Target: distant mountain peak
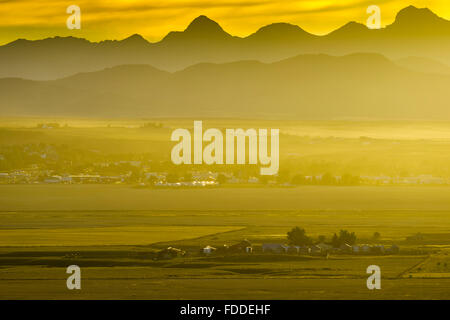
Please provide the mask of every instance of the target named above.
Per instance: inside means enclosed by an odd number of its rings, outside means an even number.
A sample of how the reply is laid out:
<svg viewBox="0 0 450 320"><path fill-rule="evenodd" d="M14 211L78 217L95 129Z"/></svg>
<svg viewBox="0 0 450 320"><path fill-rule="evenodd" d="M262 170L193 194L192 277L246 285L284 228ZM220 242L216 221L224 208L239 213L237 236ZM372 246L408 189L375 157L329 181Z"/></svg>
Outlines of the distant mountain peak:
<svg viewBox="0 0 450 320"><path fill-rule="evenodd" d="M199 15L201 16L196 17L189 25L186 30L187 30L199 27L203 27L208 26L221 29L218 23L204 15Z"/></svg>
<svg viewBox="0 0 450 320"><path fill-rule="evenodd" d="M134 34L122 40L122 42L132 43L135 44L144 43L148 43L148 41L143 37L139 34Z"/></svg>
<svg viewBox="0 0 450 320"><path fill-rule="evenodd" d="M341 28L343 28L355 30L357 29L359 30L363 29L367 29L367 27L363 24L359 23L355 21L350 21Z"/></svg>
<svg viewBox="0 0 450 320"><path fill-rule="evenodd" d="M353 36L357 34L363 33L369 30L366 25L353 21L347 23L338 29L334 31L333 31L329 34L334 36L339 35L344 35L348 36L353 35Z"/></svg>
<svg viewBox="0 0 450 320"><path fill-rule="evenodd" d="M410 5L400 10L397 14L397 16L405 15L424 14L435 16L436 16L431 10L425 7L426 8L419 8L412 5Z"/></svg>
<svg viewBox="0 0 450 320"><path fill-rule="evenodd" d="M275 23L262 27L254 33L247 38L259 42L270 41L274 42L285 41L291 41L302 40L306 38L314 37L314 35L310 34L299 27L299 26L287 23Z"/></svg>
<svg viewBox="0 0 450 320"><path fill-rule="evenodd" d="M262 27L256 32L261 32L270 30L271 31L301 31L305 32L304 30L299 27L299 26L288 23L284 23L280 22L282 23L273 23Z"/></svg>
<svg viewBox="0 0 450 320"><path fill-rule="evenodd" d="M371 30L365 25L361 23L353 21L352 21L345 24L341 27L340 28L335 30L328 34L329 37L333 39L354 39L363 37L368 34Z"/></svg>
<svg viewBox="0 0 450 320"><path fill-rule="evenodd" d="M411 5L399 11L396 17L395 21L393 25L398 25L417 26L424 23L432 23L438 21L446 21L441 18L434 13L428 8L418 8Z"/></svg>
<svg viewBox="0 0 450 320"><path fill-rule="evenodd" d="M190 34L194 34L199 36L212 35L225 35L229 36L229 34L225 32L219 24L211 19L204 15L201 15L193 20L185 30L184 32Z"/></svg>
<svg viewBox="0 0 450 320"><path fill-rule="evenodd" d="M288 23L274 23L260 28L256 33L283 33L281 32L288 33L295 33L300 34L298 33L309 34L300 27L299 26Z"/></svg>

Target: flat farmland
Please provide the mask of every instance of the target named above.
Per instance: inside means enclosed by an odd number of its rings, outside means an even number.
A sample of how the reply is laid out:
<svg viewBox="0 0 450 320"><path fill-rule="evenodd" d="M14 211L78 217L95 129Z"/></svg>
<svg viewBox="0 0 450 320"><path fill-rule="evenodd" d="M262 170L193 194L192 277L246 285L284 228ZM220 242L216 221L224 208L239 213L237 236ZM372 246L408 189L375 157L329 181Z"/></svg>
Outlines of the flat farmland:
<svg viewBox="0 0 450 320"><path fill-rule="evenodd" d="M43 277L38 268L34 269L32 273L28 272L14 279L8 279L2 278L0 282L0 299L27 299L31 297L45 299L220 299L364 299L450 299L450 279L382 279L382 290L367 290L365 277L339 278L259 278L252 277L231 278L190 278L176 277L169 279L152 276L152 269L144 268L116 268L97 268L87 269L83 276L82 290L67 290L65 285L66 277L65 268L52 268L50 276ZM36 279L29 279L33 274Z"/></svg>
<svg viewBox="0 0 450 320"><path fill-rule="evenodd" d="M115 185L2 185L0 191L0 299L300 299L449 299L450 187L330 187L318 186L291 188L270 187L193 189L154 189ZM264 254L256 251L250 255L200 255L199 250L207 245L218 247L248 239L256 248L263 243L286 243L286 233L295 226L305 228L308 235L314 239L324 235L328 241L334 232L344 229L357 233L358 243L379 243L389 246L394 243L400 245L401 253L397 255L364 256L352 255L304 256L289 254ZM82 291L69 291L66 287L66 267L73 264L82 267ZM366 267L378 264L382 271L382 290L371 291L366 288ZM155 259L155 252L170 245L188 251L188 256L165 260ZM419 233L421 237L418 243L406 239ZM375 232L380 232L380 239L372 239Z"/></svg>
<svg viewBox="0 0 450 320"><path fill-rule="evenodd" d="M121 227L101 227L79 228L49 228L27 229L14 229L2 230L0 234L0 246L81 246L104 245L148 245L156 242L181 240L191 238L203 237L209 234L214 234L239 229L238 227L216 226L125 226Z"/></svg>
<svg viewBox="0 0 450 320"><path fill-rule="evenodd" d="M368 186L343 187L327 186L279 187L262 187L246 188L232 187L228 188L182 189L155 189L116 185L0 185L0 211L45 211L58 210L62 211L111 210L119 211L128 210L269 210L445 210L450 211L450 187L428 187L398 186L394 187Z"/></svg>

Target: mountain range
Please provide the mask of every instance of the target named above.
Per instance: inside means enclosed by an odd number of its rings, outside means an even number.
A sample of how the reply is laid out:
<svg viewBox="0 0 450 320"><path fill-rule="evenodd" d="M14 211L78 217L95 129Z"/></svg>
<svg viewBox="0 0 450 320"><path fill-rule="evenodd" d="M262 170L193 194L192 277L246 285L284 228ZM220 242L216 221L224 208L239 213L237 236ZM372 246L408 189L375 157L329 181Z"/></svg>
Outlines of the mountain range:
<svg viewBox="0 0 450 320"><path fill-rule="evenodd" d="M313 54L301 55L272 63L264 63L257 61L241 61L221 64L201 63L173 73L160 70L148 65L122 65L94 72L82 73L56 80L40 81L11 78L0 79L0 114L14 116L113 117L178 117L201 118L230 117L285 119L331 119L354 118L413 119L450 119L449 96L450 74L426 73L405 68L379 54L363 53L340 56Z"/></svg>
<svg viewBox="0 0 450 320"><path fill-rule="evenodd" d="M193 20L184 31L171 32L158 43L150 43L137 33L123 40L108 40L95 43L84 39L71 37L57 37L32 41L20 39L0 47L0 78L15 77L36 80L52 80L73 75L80 72L90 72L125 64L147 64L159 69L172 72L181 70L198 63L223 63L246 60L254 60L267 63L274 62L302 54L318 54L341 55L364 52L380 53L393 60L412 56L432 59L450 66L450 21L441 18L428 9L409 6L400 11L392 24L378 30L371 30L362 24L351 22L324 36L313 35L294 25L283 23L275 23L261 28L247 37L241 38L230 35L217 23L204 16L200 16Z"/></svg>
<svg viewBox="0 0 450 320"><path fill-rule="evenodd" d="M378 30L372 30L363 25L352 22L325 36L313 35L294 25L279 23L266 26L246 38L234 37L223 30L220 25L204 16L197 17L183 32L171 32L158 43L150 43L138 34L120 41L105 41L94 43L78 38L50 38L36 41L18 40L0 47L0 116L123 117L228 117L298 119L378 118L383 119L450 119L449 89L450 79L450 22L439 17L429 10L407 7L399 12L393 24Z"/></svg>

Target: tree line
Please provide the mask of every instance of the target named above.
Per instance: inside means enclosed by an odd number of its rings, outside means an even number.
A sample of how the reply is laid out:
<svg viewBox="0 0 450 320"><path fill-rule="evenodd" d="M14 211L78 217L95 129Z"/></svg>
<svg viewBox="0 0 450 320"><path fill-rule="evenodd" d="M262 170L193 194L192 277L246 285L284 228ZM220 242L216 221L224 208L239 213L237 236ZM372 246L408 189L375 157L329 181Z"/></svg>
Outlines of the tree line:
<svg viewBox="0 0 450 320"><path fill-rule="evenodd" d="M319 243L326 242L326 236L319 236L316 242L312 237L307 236L305 229L298 227L295 227L287 233L287 238L289 245L304 246L312 245L315 243ZM344 244L353 245L357 242L357 237L354 232L350 232L346 230L340 230L339 233L334 233L331 239L328 243L334 247L337 248Z"/></svg>

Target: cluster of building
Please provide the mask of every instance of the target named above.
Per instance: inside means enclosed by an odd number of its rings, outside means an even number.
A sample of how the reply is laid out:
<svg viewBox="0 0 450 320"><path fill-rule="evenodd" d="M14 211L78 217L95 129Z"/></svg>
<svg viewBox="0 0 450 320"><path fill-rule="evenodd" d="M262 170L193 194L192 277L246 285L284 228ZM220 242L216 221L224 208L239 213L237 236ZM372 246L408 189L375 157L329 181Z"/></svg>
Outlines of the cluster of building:
<svg viewBox="0 0 450 320"><path fill-rule="evenodd" d="M337 248L325 243L314 244L316 245L305 246L301 246L278 244L262 244L262 252L279 253L291 253L309 255L339 254L372 254L376 255L381 254L395 254L399 252L399 248L397 245L393 245L387 248L383 245L369 245L365 244L361 245L355 245L343 244Z"/></svg>
<svg viewBox="0 0 450 320"><path fill-rule="evenodd" d="M220 184L216 181L202 181L172 182L168 182L160 181L153 184L153 185L157 187L199 187L216 186ZM143 183L140 185L144 186L147 184Z"/></svg>
<svg viewBox="0 0 450 320"><path fill-rule="evenodd" d="M346 181L346 176L335 175L329 176L322 174L317 175L306 175L301 178L303 178L301 184L322 184L339 185L343 184L374 185L450 185L450 179L442 177L438 177L431 175L421 174L423 175L405 177L397 176L386 176L388 175L371 176L367 175L353 176L351 181Z"/></svg>
<svg viewBox="0 0 450 320"><path fill-rule="evenodd" d="M356 245L342 244L340 247L336 248L328 244L322 243L306 246L287 245L278 243L265 243L260 246L253 246L248 240L244 240L231 246L226 245L215 247L208 245L200 249L200 254L205 256L216 254L246 254L259 253L282 254L292 254L318 256L324 256L330 254L343 254L366 255L374 255L395 254L399 253L400 249L396 244L386 247L383 245L367 245L369 244ZM184 256L188 253L187 252L176 248L170 247L160 251L158 254L158 259L166 259Z"/></svg>
<svg viewBox="0 0 450 320"><path fill-rule="evenodd" d="M204 172L200 173L193 173L191 178L187 178L181 177L174 180L170 178L170 174L166 172L143 172L139 177L133 177L131 172L126 172L114 175L106 175L93 173L65 174L56 174L50 170L41 170L38 168L32 168L25 170L13 170L9 172L0 172L0 184L35 184L39 183L44 184L102 184L137 183L141 186L170 187L201 187L216 186L220 184L217 178L219 173ZM241 180L236 181L233 177L223 182L238 183L243 181Z"/></svg>
<svg viewBox="0 0 450 320"><path fill-rule="evenodd" d="M140 185L143 186L168 187L172 187L176 188L183 187L202 187L215 186L219 185L218 179L219 173L215 173L208 171L203 172L195 171L191 173L189 178L183 177L175 177L177 178L170 177L170 174L166 172L145 172L144 175L143 180Z"/></svg>
<svg viewBox="0 0 450 320"><path fill-rule="evenodd" d="M107 184L122 183L126 181L130 174L117 175L113 176L109 175L105 176L96 174L55 175L50 172L43 171L23 170L16 170L6 173L0 171L0 184L36 184L40 183L47 184Z"/></svg>
<svg viewBox="0 0 450 320"><path fill-rule="evenodd" d="M336 248L331 245L322 242L317 244L305 246L288 245L276 243L268 243L262 244L261 249L262 253L289 253L309 255L338 254L395 254L399 252L399 248L397 245L393 245L386 249L384 245L370 245L366 244L358 245L350 245L345 243Z"/></svg>
<svg viewBox="0 0 450 320"><path fill-rule="evenodd" d="M37 176L33 172L22 170L14 170L10 172L0 172L0 184L25 184L32 183L37 180Z"/></svg>
<svg viewBox="0 0 450 320"><path fill-rule="evenodd" d="M388 185L394 184L399 185L445 185L450 184L450 180L442 177L436 177L432 175L423 175L407 177L396 177L386 176L361 176L360 178L362 183L365 184Z"/></svg>
<svg viewBox="0 0 450 320"><path fill-rule="evenodd" d="M60 175L49 176L43 179L42 183L51 184L59 183L66 184L107 184L122 183L126 181L126 179L129 175L125 174L116 176L107 176L87 174L79 174L77 175L68 175L58 176Z"/></svg>
<svg viewBox="0 0 450 320"><path fill-rule="evenodd" d="M223 183L230 184L258 184L263 183L259 177L238 178L231 173L223 172L212 172L208 171L200 172L193 172L191 177L187 178L182 176L175 179L170 179L170 173L164 172L143 171L138 177L131 179L132 171L126 171L112 175L107 175L96 173L60 174L55 174L54 171L41 169L35 166L27 169L17 170L13 170L6 172L0 172L0 184L29 184L34 183L57 184L71 184L96 183L100 184L131 183L138 183L142 186L169 187L199 187L216 186ZM416 177L363 176L360 177L360 185L450 185L450 180L440 177L436 177L429 175L421 175ZM271 180L263 182L266 184L272 185L293 186L298 184L285 182L281 183L277 181L276 177ZM320 176L305 176L305 184L314 184L311 182L320 183Z"/></svg>
<svg viewBox="0 0 450 320"><path fill-rule="evenodd" d="M255 176L254 171L249 172L243 171L236 173L224 171L220 172L212 172L207 170L179 173L162 171L170 165L162 161L155 163L144 157L136 159L131 155L128 160L107 158L98 151L94 150L80 154L75 151L58 146L42 144L32 144L21 146L0 148L0 184L19 184L42 183L54 184L89 183L109 184L122 183L133 183L148 186L177 188L182 187L201 187L216 186L220 184L264 184L285 186L304 185L450 185L450 179L431 175L422 175L405 177L381 175L377 176L361 175L363 176L321 174L315 175L307 175L299 174L281 179L277 176ZM43 124L43 127L52 127L54 124ZM16 164L21 167L15 169Z"/></svg>

